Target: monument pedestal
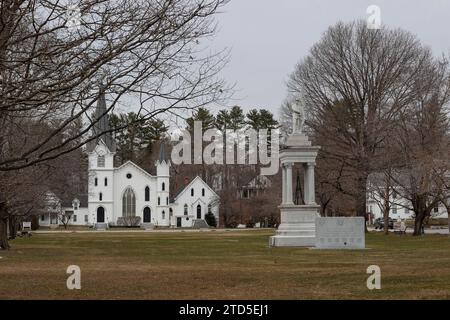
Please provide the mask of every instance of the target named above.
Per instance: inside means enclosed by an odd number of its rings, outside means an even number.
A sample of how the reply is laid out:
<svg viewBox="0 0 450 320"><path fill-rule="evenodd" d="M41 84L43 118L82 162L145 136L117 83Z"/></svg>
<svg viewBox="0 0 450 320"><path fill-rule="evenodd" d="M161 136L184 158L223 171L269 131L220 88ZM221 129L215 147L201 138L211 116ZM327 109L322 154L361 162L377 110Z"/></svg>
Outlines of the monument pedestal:
<svg viewBox="0 0 450 320"><path fill-rule="evenodd" d="M284 204L280 206L279 205L281 217L281 223L278 228L275 236L270 237L269 244L274 247L294 246L303 247L315 246L315 221L318 216L319 218L319 206L311 204L309 205L296 205Z"/></svg>

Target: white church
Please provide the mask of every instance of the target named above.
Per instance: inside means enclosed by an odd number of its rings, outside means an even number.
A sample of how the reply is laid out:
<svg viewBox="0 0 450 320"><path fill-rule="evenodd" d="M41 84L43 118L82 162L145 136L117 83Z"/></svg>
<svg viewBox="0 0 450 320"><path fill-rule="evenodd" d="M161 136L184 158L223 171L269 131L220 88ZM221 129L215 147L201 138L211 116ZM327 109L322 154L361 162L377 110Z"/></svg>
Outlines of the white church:
<svg viewBox="0 0 450 320"><path fill-rule="evenodd" d="M106 114L106 103L104 95L101 95L96 110L96 116L99 120L94 127L94 137L99 133L106 132L90 142L87 146L89 175L88 188L87 207L80 206L80 202L75 198L70 206L62 206L61 210L71 215L69 225L88 225L98 229L103 229L113 226L120 226L125 221L133 221L145 228L162 227L180 228L199 227L207 227L205 215L209 213L214 214L218 226L219 222L219 198L215 191L209 187L207 183L198 176L191 181L177 194L171 197L170 192L170 161L166 156L164 143L162 143L159 152L159 159L155 162L156 170L156 175L152 175L134 163L129 161L118 167L114 167L114 160L116 145L112 135L108 133L110 129L108 118ZM42 216L39 224L44 226L54 224L59 225L58 221L50 213L48 217Z"/></svg>

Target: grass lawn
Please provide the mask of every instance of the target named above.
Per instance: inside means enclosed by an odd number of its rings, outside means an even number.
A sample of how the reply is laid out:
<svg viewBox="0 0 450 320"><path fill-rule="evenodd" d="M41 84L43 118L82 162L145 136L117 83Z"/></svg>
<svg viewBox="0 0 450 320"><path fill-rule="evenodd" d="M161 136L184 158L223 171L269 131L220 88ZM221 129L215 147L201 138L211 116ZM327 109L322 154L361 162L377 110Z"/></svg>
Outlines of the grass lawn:
<svg viewBox="0 0 450 320"><path fill-rule="evenodd" d="M366 245L369 249L363 251L329 250L312 250L304 248L268 248L268 237L274 233L269 230L231 231L159 233L102 233L36 234L29 238L21 238L10 242L13 248L8 252L0 251L0 299L330 299L425 299L429 298L450 299L450 240L448 236L430 235L415 238L410 236L367 234ZM81 269L82 290L67 290L66 285L66 270L69 265L78 265ZM367 277L366 270L372 263L381 267L381 290L368 290L366 286Z"/></svg>

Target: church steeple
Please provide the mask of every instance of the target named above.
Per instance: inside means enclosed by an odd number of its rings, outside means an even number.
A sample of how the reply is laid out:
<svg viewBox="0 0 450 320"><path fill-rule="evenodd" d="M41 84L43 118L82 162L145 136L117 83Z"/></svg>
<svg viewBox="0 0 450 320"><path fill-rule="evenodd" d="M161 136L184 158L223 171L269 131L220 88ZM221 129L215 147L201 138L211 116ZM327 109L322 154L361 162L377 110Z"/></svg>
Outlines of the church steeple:
<svg viewBox="0 0 450 320"><path fill-rule="evenodd" d="M159 153L159 157L158 160L160 163L164 162L168 163L167 156L166 158L165 144L163 140L160 145Z"/></svg>
<svg viewBox="0 0 450 320"><path fill-rule="evenodd" d="M87 147L89 152L93 151L98 143L102 140L108 148L110 152L116 152L116 145L114 140L110 131L111 129L109 122L109 117L107 113L107 109L105 95L105 89L103 85L100 85L99 92L96 109L93 115L94 121L97 121L93 126L93 136L98 136L89 143Z"/></svg>

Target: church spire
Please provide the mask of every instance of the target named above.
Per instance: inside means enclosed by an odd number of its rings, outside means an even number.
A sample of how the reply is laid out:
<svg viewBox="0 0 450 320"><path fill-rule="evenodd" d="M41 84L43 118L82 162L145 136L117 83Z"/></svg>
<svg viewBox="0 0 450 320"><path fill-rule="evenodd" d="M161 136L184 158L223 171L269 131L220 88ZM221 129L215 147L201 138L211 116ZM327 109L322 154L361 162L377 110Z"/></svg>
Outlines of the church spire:
<svg viewBox="0 0 450 320"><path fill-rule="evenodd" d="M89 152L93 151L98 143L102 140L106 145L111 152L116 152L116 145L111 132L110 133L111 128L109 122L109 117L107 113L107 110L105 94L105 87L101 84L99 89L99 93L98 97L97 104L93 117L96 122L93 126L93 136L97 137L89 143L87 147Z"/></svg>
<svg viewBox="0 0 450 320"><path fill-rule="evenodd" d="M165 144L163 140L160 145L159 154L159 162L162 163L163 161L167 162L166 154L165 149Z"/></svg>

